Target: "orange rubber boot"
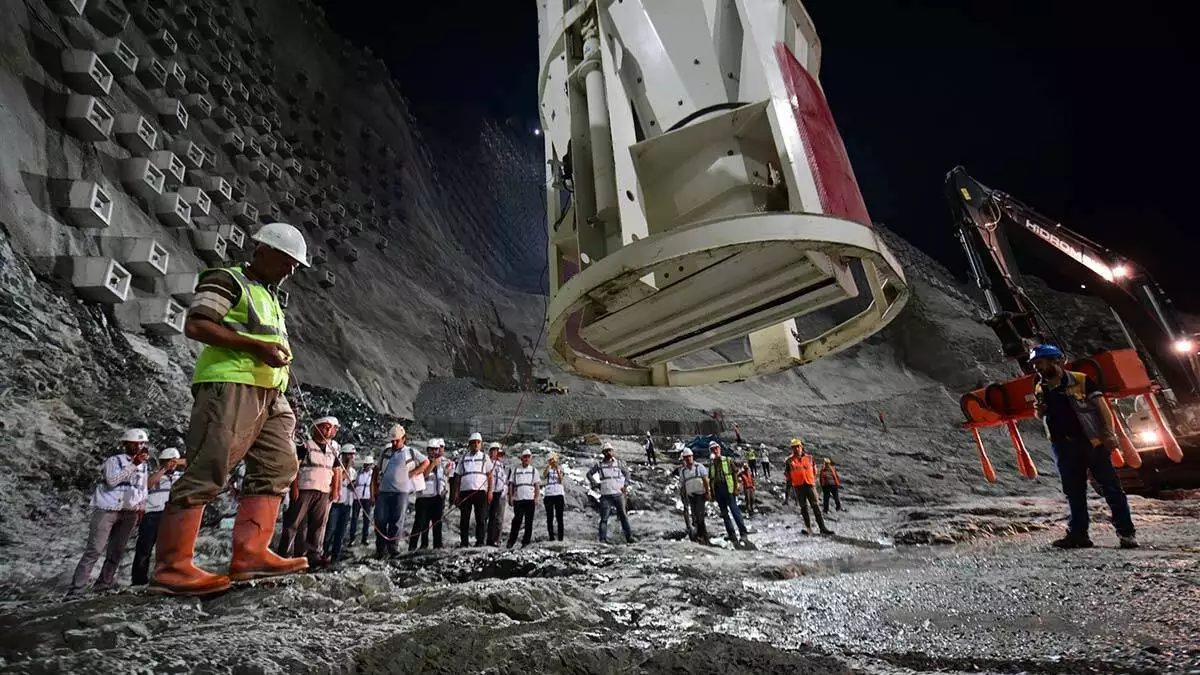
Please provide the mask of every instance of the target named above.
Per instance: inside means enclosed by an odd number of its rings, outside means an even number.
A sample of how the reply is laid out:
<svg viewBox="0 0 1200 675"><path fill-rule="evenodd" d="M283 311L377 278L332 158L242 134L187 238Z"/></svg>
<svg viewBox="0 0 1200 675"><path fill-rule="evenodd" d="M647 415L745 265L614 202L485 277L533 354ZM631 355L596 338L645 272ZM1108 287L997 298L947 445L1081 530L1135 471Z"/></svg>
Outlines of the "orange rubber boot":
<svg viewBox="0 0 1200 675"><path fill-rule="evenodd" d="M307 569L309 564L305 558L284 558L271 551L269 547L282 498L277 496L254 495L241 497L233 531L233 550L229 573L230 579L234 581L243 581L289 574Z"/></svg>
<svg viewBox="0 0 1200 675"><path fill-rule="evenodd" d="M152 591L175 595L203 595L223 591L231 587L228 576L213 574L195 566L193 560L195 543L203 516L203 507L180 509L168 505L159 526L157 541L156 567L150 585Z"/></svg>

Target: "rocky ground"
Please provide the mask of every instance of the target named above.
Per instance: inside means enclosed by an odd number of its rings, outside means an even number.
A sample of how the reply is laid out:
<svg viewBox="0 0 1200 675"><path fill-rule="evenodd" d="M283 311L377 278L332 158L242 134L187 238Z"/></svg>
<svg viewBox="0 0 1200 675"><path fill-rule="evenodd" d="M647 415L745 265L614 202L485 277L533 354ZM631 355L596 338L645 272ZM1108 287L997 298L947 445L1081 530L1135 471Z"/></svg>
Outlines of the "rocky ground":
<svg viewBox="0 0 1200 675"><path fill-rule="evenodd" d="M846 511L830 517L835 537L800 537L798 516L763 485L764 512L750 520L757 552L737 552L722 541L709 548L686 541L667 463L654 469L637 463L637 445L618 441L618 450L634 471L631 501L636 544L597 544L593 500L581 478L595 448L563 447L571 473L566 542L547 542L539 509L533 545L525 549L457 549L456 517L449 518L448 549L377 562L361 547L336 570L250 585L209 600L160 598L137 589L64 601L62 584L81 540L82 528L49 516L44 540L21 545L25 567L8 560L0 568L0 672L401 673L910 673L914 672L1069 673L1187 673L1200 667L1200 494L1133 502L1143 549L1120 551L1096 500L1096 549L1064 553L1047 547L1061 529L1063 506L1050 492L1019 498L986 498L938 506L898 509L870 505L850 491ZM215 567L228 558L227 532L205 531L199 553ZM49 556L55 569L30 564ZM720 532L720 519L709 513L709 524Z"/></svg>

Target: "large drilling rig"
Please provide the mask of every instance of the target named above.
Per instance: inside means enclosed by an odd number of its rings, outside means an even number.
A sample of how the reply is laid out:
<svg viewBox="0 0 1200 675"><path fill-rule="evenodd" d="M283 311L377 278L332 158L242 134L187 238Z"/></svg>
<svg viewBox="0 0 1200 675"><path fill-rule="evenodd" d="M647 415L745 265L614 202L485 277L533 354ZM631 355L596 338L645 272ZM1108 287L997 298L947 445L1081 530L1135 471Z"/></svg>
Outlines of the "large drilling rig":
<svg viewBox="0 0 1200 675"><path fill-rule="evenodd" d="M902 268L874 230L818 79L821 49L813 23L798 0L540 0L540 121L547 162L550 302L548 308L550 354L559 365L581 376L628 385L682 386L732 381L785 370L852 346L884 327L902 308L909 294ZM748 345L749 358L684 369L672 361L736 340ZM852 304L850 316L817 334L801 335L794 318L844 303Z"/></svg>

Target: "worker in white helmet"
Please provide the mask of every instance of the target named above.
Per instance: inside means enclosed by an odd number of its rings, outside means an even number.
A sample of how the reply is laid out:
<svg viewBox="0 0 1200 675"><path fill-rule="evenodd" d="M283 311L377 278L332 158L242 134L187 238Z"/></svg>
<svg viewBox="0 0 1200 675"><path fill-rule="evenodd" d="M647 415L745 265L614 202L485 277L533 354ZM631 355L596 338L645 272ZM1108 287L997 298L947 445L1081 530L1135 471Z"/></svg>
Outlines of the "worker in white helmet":
<svg viewBox="0 0 1200 675"><path fill-rule="evenodd" d="M356 446L348 443L341 446L338 461L335 467L336 479L339 483L336 496L332 497L324 543L324 551L330 563L336 563L340 561L346 533L351 517L352 507L355 497L355 488L356 472L354 466Z"/></svg>
<svg viewBox="0 0 1200 675"><path fill-rule="evenodd" d="M503 461L505 452L503 446L497 442L492 442L489 446L489 457L491 464L491 476L492 494L488 507L487 545L499 547L502 535L504 518L507 504L506 495L508 490L509 472Z"/></svg>
<svg viewBox="0 0 1200 675"><path fill-rule="evenodd" d="M558 454L551 452L548 457L547 464L542 473L542 478L545 483L545 488L543 492L543 502L546 513L547 527L549 540L563 541L563 516L565 508L565 474Z"/></svg>
<svg viewBox="0 0 1200 675"><path fill-rule="evenodd" d="M407 444L406 428L398 424L393 427L391 447L386 450L380 461L377 487L375 491L376 505L376 522L379 529L376 536L376 557L398 554L399 539L405 536L406 515L414 493L418 494L424 490L425 484L424 473L429 464L429 457Z"/></svg>
<svg viewBox="0 0 1200 675"><path fill-rule="evenodd" d="M424 484L420 492L415 492L414 523L408 540L408 550L423 549L429 546L430 535L432 531L433 549L442 549L442 520L444 513L445 496L448 489L444 461L445 440L440 438L434 438L427 443L427 455L429 460L424 471Z"/></svg>
<svg viewBox="0 0 1200 675"><path fill-rule="evenodd" d="M272 223L262 226L251 238L257 243L249 264L209 270L200 275L185 323L185 335L206 345L196 361L193 377L193 406L187 440L188 467L174 486L160 526L153 586L162 593L201 595L226 589L232 581L294 573L308 567L305 558L282 558L269 550L281 500L299 471L293 439L296 418L284 394L288 383L291 355L284 315L276 294L279 284L301 266L307 266L307 245L300 231L286 223ZM228 576L208 573L193 563L194 546L205 506L218 496L232 470L245 457L247 470L232 534L233 544Z"/></svg>
<svg viewBox="0 0 1200 675"><path fill-rule="evenodd" d="M679 471L680 479L680 498L687 505L692 527L689 533L694 541L708 545L710 541L705 522L707 502L711 501L711 488L706 467L694 461L694 454L691 448L686 447L681 443L676 444L682 466Z"/></svg>
<svg viewBox="0 0 1200 675"><path fill-rule="evenodd" d="M367 545L373 519L374 505L374 496L372 492L372 487L376 473L374 456L368 454L362 460L362 464L356 475L349 538L352 545L357 543L357 529L361 519L362 526L361 545Z"/></svg>
<svg viewBox="0 0 1200 675"><path fill-rule="evenodd" d="M86 590L95 564L103 554L105 558L95 589L104 590L115 586L115 579L130 536L136 525L147 495L148 470L146 465L149 455L147 450L148 434L144 429L127 429L122 436L124 451L106 459L101 466L91 498L92 513L86 546L73 575L71 594L79 594Z"/></svg>
<svg viewBox="0 0 1200 675"><path fill-rule="evenodd" d="M338 462L340 447L335 438L341 425L335 416L326 416L313 421L310 439L297 448L300 466L297 476L291 487L291 501L286 513L277 549L281 555L305 556L310 567L321 566L325 561L322 548L331 506L340 496L341 483Z"/></svg>
<svg viewBox="0 0 1200 675"><path fill-rule="evenodd" d="M528 546L531 542L534 511L540 495L541 482L537 469L532 466L532 451L526 447L521 453L519 466L510 472L509 481L508 498L514 512L506 548L512 548L516 542L519 530L523 525L522 547Z"/></svg>
<svg viewBox="0 0 1200 675"><path fill-rule="evenodd" d="M771 464L769 454L769 449L765 444L759 443L758 456L765 479L770 480L771 476Z"/></svg>
<svg viewBox="0 0 1200 675"><path fill-rule="evenodd" d="M634 540L627 515L625 499L630 478L627 466L622 462L614 457L614 447L606 442L602 448L603 458L592 467L586 475L590 481L599 483L600 492L599 507L599 540L604 543L608 543L607 526L610 513L615 511L621 524L627 542L631 544Z"/></svg>
<svg viewBox="0 0 1200 675"><path fill-rule="evenodd" d="M484 545L488 507L493 497L492 464L482 450L483 439L480 433L472 433L468 441L468 450L459 460L455 468L456 484L452 489L451 500L460 510L459 532L461 547L467 547L471 517L473 512L475 517L474 539L476 548Z"/></svg>
<svg viewBox="0 0 1200 675"><path fill-rule="evenodd" d="M147 479L148 492L143 515L139 524L131 573L131 585L146 585L149 580L149 566L156 544L161 517L173 485L183 474L186 460L182 459L178 449L173 447L162 450L158 456L158 469Z"/></svg>

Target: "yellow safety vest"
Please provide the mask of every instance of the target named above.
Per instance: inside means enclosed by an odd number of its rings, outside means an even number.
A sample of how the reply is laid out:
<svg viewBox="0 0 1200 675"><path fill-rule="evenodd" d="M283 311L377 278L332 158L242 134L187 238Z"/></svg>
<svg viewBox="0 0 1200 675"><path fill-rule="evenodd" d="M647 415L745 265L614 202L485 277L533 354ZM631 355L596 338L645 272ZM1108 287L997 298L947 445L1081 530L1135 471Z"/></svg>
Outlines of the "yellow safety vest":
<svg viewBox="0 0 1200 675"><path fill-rule="evenodd" d="M1065 392L1072 405L1073 410L1085 435L1093 446L1098 446L1102 444L1107 431L1103 417L1097 404L1093 404L1086 396L1086 373L1071 371L1064 371ZM1038 407L1043 407L1045 403L1045 392L1040 381L1035 384L1035 396ZM1048 420L1042 419L1047 439L1050 435Z"/></svg>
<svg viewBox="0 0 1200 675"><path fill-rule="evenodd" d="M288 347L287 334L284 314L273 292L261 283L247 279L240 266L224 268L238 284L241 290L239 300L222 319L223 324L240 335ZM288 367L275 368L266 364L249 352L205 345L196 362L192 383L229 382L285 391L288 383Z"/></svg>

